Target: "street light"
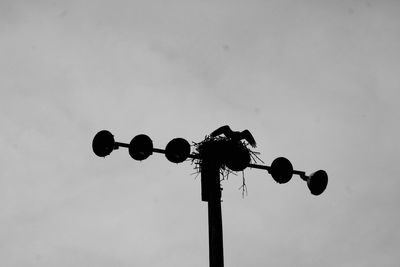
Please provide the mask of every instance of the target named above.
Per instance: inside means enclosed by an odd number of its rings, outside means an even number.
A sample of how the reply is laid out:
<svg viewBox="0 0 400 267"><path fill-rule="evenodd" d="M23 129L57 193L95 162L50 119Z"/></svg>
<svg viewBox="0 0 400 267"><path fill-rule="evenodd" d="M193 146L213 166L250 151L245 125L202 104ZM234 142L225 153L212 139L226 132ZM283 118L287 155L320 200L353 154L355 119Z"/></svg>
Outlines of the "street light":
<svg viewBox="0 0 400 267"><path fill-rule="evenodd" d="M191 150L190 145L188 141L182 138L175 138L168 143L165 149L165 155L168 160L174 163L180 163L184 161L190 156L190 152Z"/></svg>
<svg viewBox="0 0 400 267"><path fill-rule="evenodd" d="M209 246L209 253L210 267L223 267L223 249L221 203L221 194L220 175L221 171L230 172L235 172L242 171L248 167L267 170L278 184L283 184L289 182L293 175L299 175L302 180L306 181L311 194L316 195L320 195L325 191L328 181L328 174L323 170L319 170L308 176L302 171L294 170L292 164L287 158L281 157L276 158L271 164L271 166L259 165L251 162L255 153L248 146L255 147L256 143L251 133L247 130L240 132L234 132L227 126L222 126L207 136L204 140L199 143L194 143L197 152L191 153L191 146L188 141L182 138L175 138L168 143L165 150L154 148L153 143L150 137L144 134L136 135L129 144L116 142L113 135L108 130L103 130L97 133L94 138L92 144L92 148L95 154L100 157L105 157L111 154L112 151L121 147L128 148L129 153L132 158L139 161L145 160L154 153L159 153L164 154L167 159L174 163L181 163L189 159L191 159L196 162L197 168L201 174L201 195L202 201L208 202Z"/></svg>

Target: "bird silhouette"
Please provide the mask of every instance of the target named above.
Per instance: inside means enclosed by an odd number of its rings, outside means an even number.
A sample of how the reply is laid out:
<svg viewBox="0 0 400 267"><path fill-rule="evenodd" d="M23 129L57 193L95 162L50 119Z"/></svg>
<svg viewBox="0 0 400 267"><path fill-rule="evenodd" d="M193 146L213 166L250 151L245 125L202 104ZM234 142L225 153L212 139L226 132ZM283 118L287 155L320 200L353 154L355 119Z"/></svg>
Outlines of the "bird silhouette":
<svg viewBox="0 0 400 267"><path fill-rule="evenodd" d="M243 132L236 131L232 131L228 124L217 129L210 134L211 137L215 137L221 135L222 133L226 137L232 140L239 141L245 139L252 147L256 147L256 142L250 131L246 130L242 131Z"/></svg>

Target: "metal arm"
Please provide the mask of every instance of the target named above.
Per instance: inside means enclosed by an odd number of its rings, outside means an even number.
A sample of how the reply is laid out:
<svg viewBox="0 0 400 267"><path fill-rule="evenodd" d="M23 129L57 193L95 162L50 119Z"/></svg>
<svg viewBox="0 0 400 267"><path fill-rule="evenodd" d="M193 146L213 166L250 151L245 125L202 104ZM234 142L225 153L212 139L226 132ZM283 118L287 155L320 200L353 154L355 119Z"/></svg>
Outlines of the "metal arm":
<svg viewBox="0 0 400 267"><path fill-rule="evenodd" d="M263 169L268 171L269 173L271 168L272 167L265 165L261 165L249 163L248 166L250 168L259 169ZM305 181L309 178L304 171L294 170L293 169L293 174L295 175L299 175L300 178ZM120 142L115 142L114 149L119 149L117 148L122 147L129 148L129 144ZM153 148L153 152L156 153L165 154L165 149ZM201 157L197 154L190 154L188 157L192 159L198 159Z"/></svg>
<svg viewBox="0 0 400 267"><path fill-rule="evenodd" d="M271 168L270 166L254 164L249 164L248 167L258 169L263 169L268 171L269 173ZM306 174L304 171L294 170L293 169L293 174L301 176L299 177L305 181L307 181L308 176Z"/></svg>

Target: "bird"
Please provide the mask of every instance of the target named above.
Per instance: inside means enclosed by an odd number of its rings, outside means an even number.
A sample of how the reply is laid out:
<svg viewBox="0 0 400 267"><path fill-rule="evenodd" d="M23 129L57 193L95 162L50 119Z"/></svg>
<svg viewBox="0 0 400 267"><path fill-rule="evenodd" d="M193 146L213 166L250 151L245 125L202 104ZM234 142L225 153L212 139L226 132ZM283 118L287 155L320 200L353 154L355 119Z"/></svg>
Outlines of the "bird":
<svg viewBox="0 0 400 267"><path fill-rule="evenodd" d="M241 132L237 131L232 131L228 124L217 129L210 134L211 137L215 137L221 135L222 133L226 137L232 140L239 141L245 139L252 147L256 147L256 142L249 130L245 130Z"/></svg>

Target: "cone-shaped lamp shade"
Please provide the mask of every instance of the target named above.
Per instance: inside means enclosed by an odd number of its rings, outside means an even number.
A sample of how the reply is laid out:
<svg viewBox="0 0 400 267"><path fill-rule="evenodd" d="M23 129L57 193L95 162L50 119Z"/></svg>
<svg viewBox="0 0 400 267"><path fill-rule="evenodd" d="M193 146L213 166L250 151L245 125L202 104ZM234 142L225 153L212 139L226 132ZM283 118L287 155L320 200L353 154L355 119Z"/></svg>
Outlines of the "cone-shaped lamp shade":
<svg viewBox="0 0 400 267"><path fill-rule="evenodd" d="M282 157L277 157L272 163L269 171L273 178L276 182L281 184L286 183L292 178L293 174L293 167L290 161L286 158Z"/></svg>
<svg viewBox="0 0 400 267"><path fill-rule="evenodd" d="M313 195L318 195L322 194L325 190L327 186L328 182L328 177L327 173L323 170L318 170L310 175L307 181L307 185L310 191Z"/></svg>
<svg viewBox="0 0 400 267"><path fill-rule="evenodd" d="M131 141L129 147L129 153L132 158L140 161L146 159L152 154L153 150L153 143L149 136L142 134L135 136Z"/></svg>
<svg viewBox="0 0 400 267"><path fill-rule="evenodd" d="M97 156L102 157L108 156L113 150L114 149L115 141L113 136L110 132L106 130L102 130L96 134L92 142L92 147L93 151Z"/></svg>
<svg viewBox="0 0 400 267"><path fill-rule="evenodd" d="M188 157L190 153L190 145L188 141L182 138L175 138L168 143L165 150L165 155L168 160L174 163L180 163L186 160Z"/></svg>
<svg viewBox="0 0 400 267"><path fill-rule="evenodd" d="M250 162L251 159L249 150L240 142L239 143L231 142L229 143L228 143L226 147L225 162L226 166L233 171L242 171L247 167Z"/></svg>

